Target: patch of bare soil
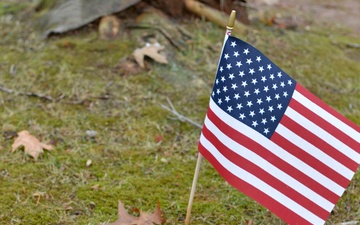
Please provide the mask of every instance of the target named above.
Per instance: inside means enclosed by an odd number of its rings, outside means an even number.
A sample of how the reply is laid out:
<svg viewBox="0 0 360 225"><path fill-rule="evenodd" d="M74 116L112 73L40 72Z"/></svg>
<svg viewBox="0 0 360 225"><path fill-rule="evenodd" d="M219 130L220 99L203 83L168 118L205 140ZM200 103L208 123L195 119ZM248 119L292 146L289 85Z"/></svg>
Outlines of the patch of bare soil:
<svg viewBox="0 0 360 225"><path fill-rule="evenodd" d="M317 25L329 25L336 26L342 28L347 28L351 30L353 34L360 34L360 0L292 0L254 0L255 7L275 7L279 8L284 11L289 10L296 15L292 15L298 18L306 17L311 19L312 22Z"/></svg>
<svg viewBox="0 0 360 225"><path fill-rule="evenodd" d="M342 27L342 26L347 27L354 31L356 33L360 33L360 1L356 0L331 0L319 2L315 2L311 0L303 0L299 1L295 0L283 0L284 4L293 4L299 7L299 10L306 12L314 17L314 19L321 23L330 23L334 25Z"/></svg>

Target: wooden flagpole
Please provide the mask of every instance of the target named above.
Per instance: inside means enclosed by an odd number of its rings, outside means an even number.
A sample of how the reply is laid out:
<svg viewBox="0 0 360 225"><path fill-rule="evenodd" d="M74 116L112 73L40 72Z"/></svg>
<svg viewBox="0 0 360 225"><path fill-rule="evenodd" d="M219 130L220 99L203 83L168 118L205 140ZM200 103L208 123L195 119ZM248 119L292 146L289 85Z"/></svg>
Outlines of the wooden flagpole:
<svg viewBox="0 0 360 225"><path fill-rule="evenodd" d="M192 206L193 201L195 193L197 181L198 179L200 169L201 161L203 157L199 151L198 155L197 162L194 174L192 186L189 199L187 211L185 222L185 225L189 225L190 223L190 218Z"/></svg>
<svg viewBox="0 0 360 225"><path fill-rule="evenodd" d="M190 223L190 218L192 206L193 201L196 189L196 186L199 174L201 162L203 157L199 152L198 154L197 162L196 166L193 179L192 186L189 199L186 217L185 221L185 225L189 225ZM226 28L227 28L224 40L224 45L227 39L231 34L235 24L236 12L237 11L233 10L232 11L229 18L228 23ZM219 61L220 63L220 58Z"/></svg>

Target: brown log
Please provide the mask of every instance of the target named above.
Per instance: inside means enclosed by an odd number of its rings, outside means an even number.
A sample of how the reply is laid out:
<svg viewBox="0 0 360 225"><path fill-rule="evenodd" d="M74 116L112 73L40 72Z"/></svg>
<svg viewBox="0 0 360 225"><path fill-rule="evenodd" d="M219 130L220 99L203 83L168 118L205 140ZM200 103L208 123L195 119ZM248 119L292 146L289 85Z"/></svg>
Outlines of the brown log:
<svg viewBox="0 0 360 225"><path fill-rule="evenodd" d="M212 8L217 9L221 11L223 11L228 14L230 14L232 10L236 10L236 19L246 25L249 25L250 23L248 16L246 4L246 0L197 0L200 2Z"/></svg>
<svg viewBox="0 0 360 225"><path fill-rule="evenodd" d="M199 16L204 17L208 20L220 26L225 27L226 27L228 20L229 16L225 13L210 7L200 2L193 0L184 0L185 5L186 9ZM247 28L246 27L246 26L239 21L236 21L234 29L238 32L243 33L245 33Z"/></svg>

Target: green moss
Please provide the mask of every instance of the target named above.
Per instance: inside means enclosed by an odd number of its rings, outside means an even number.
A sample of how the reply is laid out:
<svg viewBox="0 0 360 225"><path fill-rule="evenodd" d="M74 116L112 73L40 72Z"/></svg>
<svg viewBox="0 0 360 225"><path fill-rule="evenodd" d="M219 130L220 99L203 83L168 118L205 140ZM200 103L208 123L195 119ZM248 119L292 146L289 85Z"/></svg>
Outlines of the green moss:
<svg viewBox="0 0 360 225"><path fill-rule="evenodd" d="M9 14L15 14L20 12L25 9L28 5L28 3L12 3L2 2L4 3L0 3L0 16L6 15Z"/></svg>

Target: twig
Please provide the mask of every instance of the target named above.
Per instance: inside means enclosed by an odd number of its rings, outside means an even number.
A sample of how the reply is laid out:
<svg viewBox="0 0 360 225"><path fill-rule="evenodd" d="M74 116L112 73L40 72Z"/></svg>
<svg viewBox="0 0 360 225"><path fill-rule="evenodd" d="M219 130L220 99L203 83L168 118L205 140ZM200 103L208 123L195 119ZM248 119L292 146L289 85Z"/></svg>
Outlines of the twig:
<svg viewBox="0 0 360 225"><path fill-rule="evenodd" d="M332 38L329 39L331 39L331 43L333 44L342 47L340 46L345 46L351 48L360 48L360 44L358 43L343 43L332 40Z"/></svg>
<svg viewBox="0 0 360 225"><path fill-rule="evenodd" d="M56 100L53 97L45 95L39 94L32 92L24 92L18 91L18 92L0 85L0 91L2 91L10 94L14 94L23 95L31 97L37 97L41 99L43 99L45 100L54 102Z"/></svg>
<svg viewBox="0 0 360 225"><path fill-rule="evenodd" d="M337 225L355 225L359 223L359 221L347 221L349 222L345 222L334 224Z"/></svg>
<svg viewBox="0 0 360 225"><path fill-rule="evenodd" d="M177 41L165 30L161 28L151 26L151 24L147 25L146 24L144 25L128 25L127 28L138 29L152 29L160 32L173 46L179 50L184 50L182 49L186 46L184 44ZM178 30L183 34L184 34L180 29Z"/></svg>
<svg viewBox="0 0 360 225"><path fill-rule="evenodd" d="M189 122L191 124L201 129L202 127L203 126L195 122L187 117L184 116L177 112L169 98L167 96L167 101L170 106L170 109L169 107L162 104L161 107L166 110L170 112L176 116L177 116L177 118L181 121Z"/></svg>
<svg viewBox="0 0 360 225"><path fill-rule="evenodd" d="M349 47L356 48L360 48L360 44L356 43L347 43L346 46Z"/></svg>

